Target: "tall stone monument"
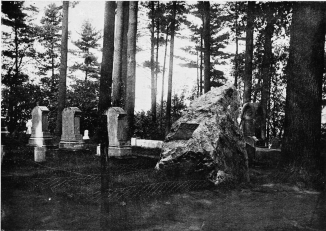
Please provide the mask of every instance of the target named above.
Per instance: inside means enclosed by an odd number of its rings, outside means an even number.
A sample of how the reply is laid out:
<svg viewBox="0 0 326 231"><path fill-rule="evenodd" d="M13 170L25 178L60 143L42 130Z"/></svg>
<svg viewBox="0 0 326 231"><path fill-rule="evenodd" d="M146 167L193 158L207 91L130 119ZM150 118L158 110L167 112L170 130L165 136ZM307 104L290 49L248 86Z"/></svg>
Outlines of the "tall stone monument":
<svg viewBox="0 0 326 231"><path fill-rule="evenodd" d="M81 112L79 108L75 107L68 107L63 110L62 115L62 132L61 139L59 144L59 148L76 149L78 149L83 148L84 144L83 137L80 133L80 120Z"/></svg>
<svg viewBox="0 0 326 231"><path fill-rule="evenodd" d="M132 154L130 143L128 139L128 130L127 124L128 126L127 120L126 113L122 108L118 107L112 107L107 110L105 114L107 115L108 135L109 142L108 155L111 156L127 156Z"/></svg>
<svg viewBox="0 0 326 231"><path fill-rule="evenodd" d="M52 144L52 137L48 129L48 115L49 111L47 107L43 106L36 106L32 111L32 123L31 136L29 140L29 145L34 146L40 147L45 146L51 146Z"/></svg>

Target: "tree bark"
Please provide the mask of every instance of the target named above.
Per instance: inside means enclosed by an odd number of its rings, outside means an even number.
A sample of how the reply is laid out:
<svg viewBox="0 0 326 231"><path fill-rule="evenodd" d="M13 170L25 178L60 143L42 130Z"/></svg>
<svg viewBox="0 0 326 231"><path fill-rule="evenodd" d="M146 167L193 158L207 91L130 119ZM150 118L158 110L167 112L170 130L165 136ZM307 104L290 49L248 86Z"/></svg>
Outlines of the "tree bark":
<svg viewBox="0 0 326 231"><path fill-rule="evenodd" d="M67 63L68 41L68 21L69 5L69 1L63 1L63 13L62 28L61 47L61 51L60 72L59 88L58 97L58 107L56 125L56 134L57 136L61 136L62 130L62 112L64 109L66 105L66 83L67 67Z"/></svg>
<svg viewBox="0 0 326 231"><path fill-rule="evenodd" d="M102 115L111 105L111 95L113 63L114 45L114 36L115 14L115 10L116 6L115 2L107 1L105 4L104 28L103 44L102 59L101 67L100 88L100 92L98 110L99 115Z"/></svg>
<svg viewBox="0 0 326 231"><path fill-rule="evenodd" d="M155 42L154 31L155 27L154 18L155 18L154 13L154 1L152 1L150 2L151 6L151 59L150 63L151 67L151 107L152 121L156 122L156 93L155 88L156 90L155 81L155 73L154 54Z"/></svg>
<svg viewBox="0 0 326 231"><path fill-rule="evenodd" d="M203 24L204 32L204 45L205 49L204 58L204 93L206 93L211 89L210 78L210 2L208 1L204 1L204 26Z"/></svg>
<svg viewBox="0 0 326 231"><path fill-rule="evenodd" d="M202 28L200 35L201 36L200 41L200 95L204 94L203 93L203 48L204 50L203 45L203 30Z"/></svg>
<svg viewBox="0 0 326 231"><path fill-rule="evenodd" d="M123 9L124 11L123 16L124 14L123 23L123 38L122 57L122 65L121 76L122 82L121 94L122 96L121 101L121 105L124 109L125 108L126 102L126 97L127 77L127 62L128 64L127 55L128 38L127 36L128 32L129 16L129 1L123 1Z"/></svg>
<svg viewBox="0 0 326 231"><path fill-rule="evenodd" d="M268 108L270 97L270 89L272 73L272 62L273 58L272 47L272 38L274 31L275 18L273 16L273 10L269 9L267 13L267 24L265 30L264 53L262 64L262 73L261 71L262 76L261 78L263 82L262 84L261 95L261 106L263 110L263 115L261 127L261 137L264 141L265 140L267 136L266 132L267 130L267 122Z"/></svg>
<svg viewBox="0 0 326 231"><path fill-rule="evenodd" d="M160 25L159 20L160 20L158 16L156 18L156 35L157 39L156 40L156 50L155 73L155 85L154 83L155 89L155 120L153 121L156 121L156 106L157 88L158 75L159 69L159 64L158 60L159 50L159 41ZM158 13L159 11L159 7L160 3L158 0L157 4L157 8L156 9Z"/></svg>
<svg viewBox="0 0 326 231"><path fill-rule="evenodd" d="M135 90L136 68L136 45L137 25L137 21L138 1L131 1L129 4L129 17L128 40L128 61L127 80L128 78L127 87L126 109L127 115L128 124L128 128L129 134L128 132L129 139L132 137L134 128L134 119L135 97Z"/></svg>
<svg viewBox="0 0 326 231"><path fill-rule="evenodd" d="M164 96L164 92L165 76L166 59L167 53L168 36L169 25L167 25L166 31L165 46L165 50L163 66L162 81L161 98L160 112L161 118L161 126L162 128L163 120L163 105L164 99L163 101Z"/></svg>
<svg viewBox="0 0 326 231"><path fill-rule="evenodd" d="M234 78L235 76L234 84L235 88L238 88L238 76L239 72L238 67L238 4L239 3L235 2L235 35L236 49L234 61L235 61L235 71Z"/></svg>
<svg viewBox="0 0 326 231"><path fill-rule="evenodd" d="M288 65L285 116L284 136L282 150L282 154L288 162L296 164L299 167L306 167L311 170L319 169L322 170L322 161L320 151L321 123L322 75L323 77L324 60L325 32L325 7L324 3L315 3L302 2L294 4L293 12L293 16L290 34L290 49Z"/></svg>
<svg viewBox="0 0 326 231"><path fill-rule="evenodd" d="M113 68L113 74L112 79L113 77L112 94L112 105L116 107L120 107L121 105L120 101L122 96L121 94L122 80L121 76L122 64L122 57L123 35L123 17L124 19L123 2L118 0L117 5L117 9L115 33L114 46Z"/></svg>
<svg viewBox="0 0 326 231"><path fill-rule="evenodd" d="M166 133L167 135L170 131L171 127L171 108L172 90L172 86L173 68L174 48L174 42L175 28L176 8L176 1L173 1L173 10L172 14L171 31L170 51L169 71L168 84L167 104L166 109Z"/></svg>
<svg viewBox="0 0 326 231"><path fill-rule="evenodd" d="M243 102L244 104L251 101L252 81L252 69L253 49L253 41L254 21L254 10L255 2L251 1L248 2L247 11L247 16L246 37L246 43L245 64L244 85Z"/></svg>

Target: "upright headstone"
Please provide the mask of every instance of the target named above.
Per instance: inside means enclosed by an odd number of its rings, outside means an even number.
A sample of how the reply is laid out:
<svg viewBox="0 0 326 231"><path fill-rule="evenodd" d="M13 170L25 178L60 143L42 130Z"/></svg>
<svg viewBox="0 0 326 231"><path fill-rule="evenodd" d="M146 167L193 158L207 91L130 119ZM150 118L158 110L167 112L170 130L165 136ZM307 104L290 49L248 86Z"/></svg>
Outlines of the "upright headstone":
<svg viewBox="0 0 326 231"><path fill-rule="evenodd" d="M111 156L127 156L132 154L130 143L128 139L127 120L126 113L122 108L116 107L111 107L106 111L108 128L108 136L109 142L108 155Z"/></svg>
<svg viewBox="0 0 326 231"><path fill-rule="evenodd" d="M78 149L83 148L84 144L83 138L81 134L80 133L80 120L81 112L79 108L75 107L68 107L63 110L62 115L62 132L61 139L59 144L59 148L76 149Z"/></svg>
<svg viewBox="0 0 326 231"><path fill-rule="evenodd" d="M46 147L34 147L34 161L37 162L44 162L46 159Z"/></svg>
<svg viewBox="0 0 326 231"><path fill-rule="evenodd" d="M84 133L83 140L87 140L90 139L89 136L89 131L88 130L84 130Z"/></svg>
<svg viewBox="0 0 326 231"><path fill-rule="evenodd" d="M27 129L26 134L30 134L28 135L32 134L32 120L31 119L27 121L26 125Z"/></svg>
<svg viewBox="0 0 326 231"><path fill-rule="evenodd" d="M29 145L34 146L42 147L43 146L51 146L52 144L52 137L48 129L48 115L49 111L47 107L43 106L36 106L32 111L32 127L31 136L29 140Z"/></svg>

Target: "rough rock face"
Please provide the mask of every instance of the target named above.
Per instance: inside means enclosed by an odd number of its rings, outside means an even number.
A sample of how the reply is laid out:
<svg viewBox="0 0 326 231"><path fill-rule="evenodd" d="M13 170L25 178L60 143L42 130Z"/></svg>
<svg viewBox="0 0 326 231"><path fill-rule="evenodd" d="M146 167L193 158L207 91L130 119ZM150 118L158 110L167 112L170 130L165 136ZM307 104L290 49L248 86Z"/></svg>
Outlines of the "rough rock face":
<svg viewBox="0 0 326 231"><path fill-rule="evenodd" d="M225 85L218 88L212 88L209 92L194 100L182 117L172 125L171 131L167 136L162 148L161 159L157 164L156 168L161 169L165 164L180 163L185 161L194 163L196 171L202 170L209 175L210 180L217 184L227 179L237 179L245 177L248 181L247 168L247 162L245 144L243 136L237 121L239 115L240 101L236 89L230 85Z"/></svg>

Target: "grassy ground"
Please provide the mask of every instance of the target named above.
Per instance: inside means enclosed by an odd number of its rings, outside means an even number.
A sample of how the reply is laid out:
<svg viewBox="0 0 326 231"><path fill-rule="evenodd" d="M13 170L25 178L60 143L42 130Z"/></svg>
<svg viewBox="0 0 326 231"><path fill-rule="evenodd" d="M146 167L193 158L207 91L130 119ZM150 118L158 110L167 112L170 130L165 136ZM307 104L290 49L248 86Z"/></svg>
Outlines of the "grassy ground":
<svg viewBox="0 0 326 231"><path fill-rule="evenodd" d="M177 168L172 168L162 172L157 172L153 169L157 159L140 157L127 159L110 159L108 172L109 186L105 200L101 200L100 187L101 180L99 158L95 156L95 146L90 145L87 150L77 151L50 150L47 154L47 161L39 164L33 162L33 148L12 148L8 150L1 168L1 197L2 215L1 228L5 230L35 229L40 230L48 229L53 230L149 230L325 230L326 224L326 197L325 193L307 189L297 184L284 183L281 178L280 170L267 163L253 166L251 170L252 184L212 187L202 183L203 179L198 175L186 175ZM157 151L134 149L133 153L154 157L158 155Z"/></svg>

